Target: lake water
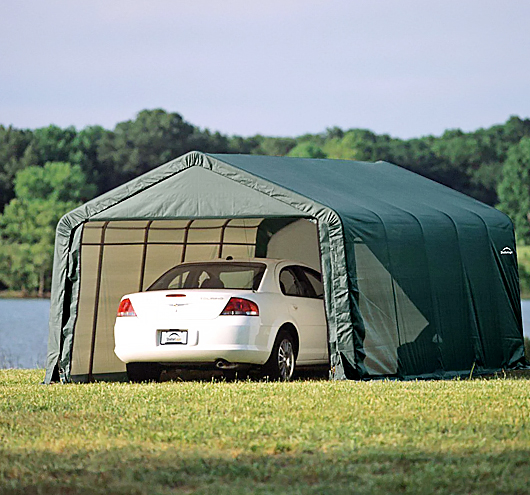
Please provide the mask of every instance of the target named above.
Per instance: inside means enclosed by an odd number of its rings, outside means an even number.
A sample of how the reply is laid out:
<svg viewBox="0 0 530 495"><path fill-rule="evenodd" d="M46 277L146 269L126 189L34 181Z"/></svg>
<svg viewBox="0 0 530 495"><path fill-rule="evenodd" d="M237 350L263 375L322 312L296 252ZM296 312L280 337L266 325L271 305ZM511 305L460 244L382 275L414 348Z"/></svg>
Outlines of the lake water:
<svg viewBox="0 0 530 495"><path fill-rule="evenodd" d="M0 299L0 368L43 368L46 362L48 331L48 323L50 303L49 299Z"/></svg>
<svg viewBox="0 0 530 495"><path fill-rule="evenodd" d="M0 368L44 368L46 360L50 301L46 299L0 299ZM523 300L522 304L524 335L530 338L530 300Z"/></svg>

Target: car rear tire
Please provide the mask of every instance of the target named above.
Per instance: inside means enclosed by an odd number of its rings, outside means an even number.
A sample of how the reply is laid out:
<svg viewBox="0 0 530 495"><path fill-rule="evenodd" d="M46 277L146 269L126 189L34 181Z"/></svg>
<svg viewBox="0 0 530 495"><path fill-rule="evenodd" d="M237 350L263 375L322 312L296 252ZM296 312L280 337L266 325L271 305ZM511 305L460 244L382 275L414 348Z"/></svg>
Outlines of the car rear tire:
<svg viewBox="0 0 530 495"><path fill-rule="evenodd" d="M294 375L296 355L294 340L291 334L285 330L280 330L277 336L269 359L263 368L264 376L268 376L270 380L290 381Z"/></svg>
<svg viewBox="0 0 530 495"><path fill-rule="evenodd" d="M161 365L157 363L147 362L134 362L126 364L128 378L132 382L138 383L143 382L159 381L162 370Z"/></svg>

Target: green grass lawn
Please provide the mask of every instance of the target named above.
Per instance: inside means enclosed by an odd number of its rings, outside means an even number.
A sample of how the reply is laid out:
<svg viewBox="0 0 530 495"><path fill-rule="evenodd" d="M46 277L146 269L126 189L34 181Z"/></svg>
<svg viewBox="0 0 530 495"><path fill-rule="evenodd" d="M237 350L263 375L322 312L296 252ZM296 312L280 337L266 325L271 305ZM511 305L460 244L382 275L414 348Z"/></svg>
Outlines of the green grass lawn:
<svg viewBox="0 0 530 495"><path fill-rule="evenodd" d="M438 493L517 494L530 493L530 381L509 379L421 382L349 382L303 381L288 383L236 382L167 382L156 384L39 385L43 370L0 370L0 494L77 493L126 494L210 493L221 494L267 494Z"/></svg>

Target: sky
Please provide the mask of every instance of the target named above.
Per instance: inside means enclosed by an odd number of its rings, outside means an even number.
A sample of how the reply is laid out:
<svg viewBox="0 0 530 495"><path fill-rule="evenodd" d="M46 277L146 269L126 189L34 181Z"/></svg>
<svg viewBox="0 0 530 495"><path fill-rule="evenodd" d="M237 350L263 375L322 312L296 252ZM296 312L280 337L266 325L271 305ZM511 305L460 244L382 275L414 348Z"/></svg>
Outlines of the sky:
<svg viewBox="0 0 530 495"><path fill-rule="evenodd" d="M161 108L181 114L185 120L197 126L226 134L288 136L322 132L328 127L364 128L402 138L441 134L447 129L459 128L468 131L505 122L512 115L530 118L530 2L519 0L265 0L89 0L0 0L0 125L33 129L54 124L62 127L100 125L110 130L119 122L132 119L143 109Z"/></svg>

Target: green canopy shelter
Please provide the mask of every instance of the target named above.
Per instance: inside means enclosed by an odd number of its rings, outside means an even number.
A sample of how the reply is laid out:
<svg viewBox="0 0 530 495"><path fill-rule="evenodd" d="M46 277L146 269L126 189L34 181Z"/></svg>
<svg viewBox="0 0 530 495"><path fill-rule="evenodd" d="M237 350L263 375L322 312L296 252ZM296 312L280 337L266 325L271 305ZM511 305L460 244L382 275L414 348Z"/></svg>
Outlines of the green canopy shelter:
<svg viewBox="0 0 530 495"><path fill-rule="evenodd" d="M514 231L509 217L491 207L386 161L373 163L338 160L219 154L191 152L151 171L83 205L64 216L57 227L51 301L47 365L45 382L126 379L125 366L114 356L113 325L117 306L123 294L146 289L162 272L182 261L227 257L261 256L294 258L317 265L323 276L330 356L330 376L336 379L388 376L403 378L444 378L471 373L486 373L523 366L524 351Z"/></svg>

